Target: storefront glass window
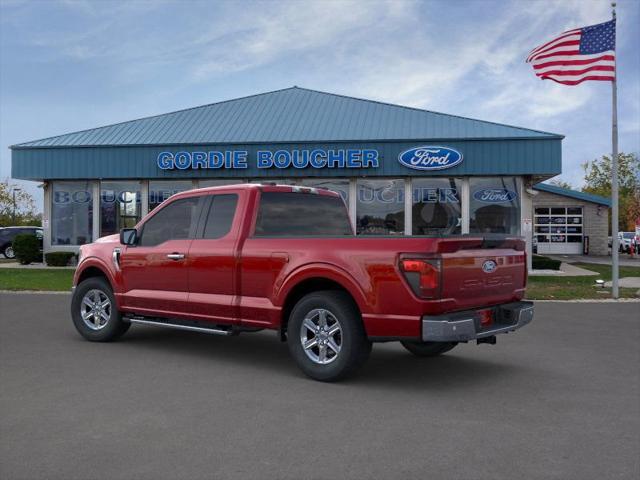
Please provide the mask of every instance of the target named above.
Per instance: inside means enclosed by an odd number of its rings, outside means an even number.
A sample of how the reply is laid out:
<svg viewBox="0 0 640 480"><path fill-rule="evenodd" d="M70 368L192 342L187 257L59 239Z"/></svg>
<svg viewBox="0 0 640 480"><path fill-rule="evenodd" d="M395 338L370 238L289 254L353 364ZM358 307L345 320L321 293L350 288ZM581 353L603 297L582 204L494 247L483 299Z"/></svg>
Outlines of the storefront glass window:
<svg viewBox="0 0 640 480"><path fill-rule="evenodd" d="M188 190L192 188L192 182L189 180L185 181L149 181L149 211L153 210L165 200L177 193Z"/></svg>
<svg viewBox="0 0 640 480"><path fill-rule="evenodd" d="M300 184L300 179L293 179L271 178L259 178L257 179L250 179L250 183L274 183L282 185L296 185Z"/></svg>
<svg viewBox="0 0 640 480"><path fill-rule="evenodd" d="M198 184L200 188L227 185L246 183L245 179L212 179L208 180L199 180L199 184Z"/></svg>
<svg viewBox="0 0 640 480"><path fill-rule="evenodd" d="M367 180L362 179L357 181L357 193L356 224L357 234L366 235L404 235L404 180Z"/></svg>
<svg viewBox="0 0 640 480"><path fill-rule="evenodd" d="M492 178L470 178L470 233L493 233L520 234L520 201L518 189L515 177L496 177Z"/></svg>
<svg viewBox="0 0 640 480"><path fill-rule="evenodd" d="M92 228L93 224L92 217L93 212L92 197L92 186L90 182L54 182L52 189L51 232L51 245L81 245L92 241Z"/></svg>
<svg viewBox="0 0 640 480"><path fill-rule="evenodd" d="M440 235L461 234L461 180L453 178L414 178L412 184L413 196L412 219L412 234L417 235Z"/></svg>
<svg viewBox="0 0 640 480"><path fill-rule="evenodd" d="M141 217L141 205L140 182L131 181L117 182L102 182L100 193L100 212L101 226L100 235L103 236L117 233L123 228L129 228L134 227Z"/></svg>
<svg viewBox="0 0 640 480"><path fill-rule="evenodd" d="M349 200L349 181L346 179L335 179L313 178L308 179L304 179L301 181L301 185L311 187L320 187L328 189L336 192L340 194L348 207Z"/></svg>

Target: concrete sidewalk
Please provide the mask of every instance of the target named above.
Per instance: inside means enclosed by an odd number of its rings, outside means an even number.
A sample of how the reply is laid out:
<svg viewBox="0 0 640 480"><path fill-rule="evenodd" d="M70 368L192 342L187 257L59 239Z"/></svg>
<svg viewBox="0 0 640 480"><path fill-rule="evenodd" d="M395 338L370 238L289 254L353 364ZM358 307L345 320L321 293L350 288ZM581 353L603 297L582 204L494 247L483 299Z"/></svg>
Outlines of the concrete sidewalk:
<svg viewBox="0 0 640 480"><path fill-rule="evenodd" d="M606 265L611 265L612 260L610 256L579 255L542 254L547 257L567 263L588 263ZM619 254L619 266L625 266L640 267L640 257L636 256L632 258L627 254Z"/></svg>
<svg viewBox="0 0 640 480"><path fill-rule="evenodd" d="M528 274L532 276L596 276L600 273L595 272L575 266L569 263L565 263L563 262L560 267L560 270L530 270Z"/></svg>

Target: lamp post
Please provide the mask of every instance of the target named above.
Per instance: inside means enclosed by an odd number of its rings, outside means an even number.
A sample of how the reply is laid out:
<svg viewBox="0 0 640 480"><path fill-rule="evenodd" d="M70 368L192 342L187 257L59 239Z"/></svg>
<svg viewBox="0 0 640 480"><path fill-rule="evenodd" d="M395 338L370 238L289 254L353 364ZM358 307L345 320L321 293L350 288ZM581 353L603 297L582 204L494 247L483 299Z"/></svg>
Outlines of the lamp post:
<svg viewBox="0 0 640 480"><path fill-rule="evenodd" d="M19 192L23 190L20 188L15 188L14 186L13 191L13 222L15 226L16 220L16 211L17 207L16 198L16 192Z"/></svg>

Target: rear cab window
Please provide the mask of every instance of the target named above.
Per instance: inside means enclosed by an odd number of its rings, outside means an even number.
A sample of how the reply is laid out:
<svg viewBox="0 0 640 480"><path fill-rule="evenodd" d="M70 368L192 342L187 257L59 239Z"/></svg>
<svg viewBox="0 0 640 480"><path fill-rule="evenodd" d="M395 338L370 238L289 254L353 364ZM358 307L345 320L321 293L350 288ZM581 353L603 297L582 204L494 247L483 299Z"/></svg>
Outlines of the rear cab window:
<svg viewBox="0 0 640 480"><path fill-rule="evenodd" d="M238 194L217 194L210 197L211 201L209 206L203 233L202 238L207 239L215 239L220 238L226 235L230 232L235 214L238 201Z"/></svg>
<svg viewBox="0 0 640 480"><path fill-rule="evenodd" d="M259 237L341 236L352 236L353 232L347 210L343 201L339 196L335 196L307 193L262 191L260 198L254 236Z"/></svg>

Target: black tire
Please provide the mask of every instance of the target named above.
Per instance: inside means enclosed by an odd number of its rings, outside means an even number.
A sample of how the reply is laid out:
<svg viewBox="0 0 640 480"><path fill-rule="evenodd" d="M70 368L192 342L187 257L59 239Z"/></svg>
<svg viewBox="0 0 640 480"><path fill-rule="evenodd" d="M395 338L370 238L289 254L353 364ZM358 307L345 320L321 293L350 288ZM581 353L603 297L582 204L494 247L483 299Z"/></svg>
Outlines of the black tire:
<svg viewBox="0 0 640 480"><path fill-rule="evenodd" d="M13 259L15 258L15 254L11 243L8 244L3 246L2 249L2 253L6 259Z"/></svg>
<svg viewBox="0 0 640 480"><path fill-rule="evenodd" d="M290 352L296 363L306 375L316 380L328 382L340 380L356 372L368 359L372 346L366 335L362 322L360 313L350 296L343 292L330 290L314 292L305 296L296 304L291 313L287 327L287 339ZM306 318L316 312L329 312L324 314L326 319L327 332L318 333L316 341L324 342L325 358L331 363L321 364L320 346L309 349L304 349L301 337L312 331L302 326ZM327 325L334 326L336 319L339 329L333 335L328 332L332 329ZM339 346L338 354L326 343L332 341L334 346ZM318 356L316 362L309 355ZM318 323L321 324L320 313L318 313ZM322 340L320 335L325 335L327 339ZM312 340L317 336L312 332Z"/></svg>
<svg viewBox="0 0 640 480"><path fill-rule="evenodd" d="M117 339L125 333L130 327L130 323L124 322L120 313L117 309L114 295L111 286L104 278L98 277L91 277L81 282L76 288L73 294L71 304L71 314L75 328L86 340L97 342L109 342ZM83 300L89 292L93 292L89 296L96 295L94 292L101 292L108 299L110 303L108 308L103 308L103 313L109 318L105 319L98 315L98 323L103 322L101 325L95 325L93 329L86 323L95 323L96 317L91 315L86 322L82 317L81 308L86 310L91 308L83 304ZM96 298L100 299L101 295Z"/></svg>
<svg viewBox="0 0 640 480"><path fill-rule="evenodd" d="M402 341L401 343L406 350L419 357L434 357L445 353L453 349L457 344L457 342L416 342Z"/></svg>

